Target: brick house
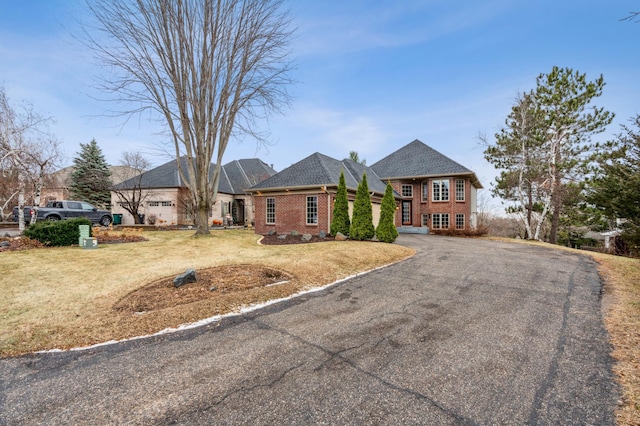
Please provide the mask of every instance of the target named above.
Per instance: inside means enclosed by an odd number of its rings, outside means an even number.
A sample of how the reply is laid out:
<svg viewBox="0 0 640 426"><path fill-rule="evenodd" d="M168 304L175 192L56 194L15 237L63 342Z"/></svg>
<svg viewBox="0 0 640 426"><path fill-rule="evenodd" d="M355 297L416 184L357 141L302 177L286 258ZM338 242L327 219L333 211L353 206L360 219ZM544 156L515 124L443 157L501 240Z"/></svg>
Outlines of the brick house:
<svg viewBox="0 0 640 426"><path fill-rule="evenodd" d="M146 223L154 222L158 224L194 224L189 191L179 173L176 160L172 160L151 170L116 185L117 191L124 191L126 195L125 200L121 199L115 191L111 191L112 214L122 214L122 224L133 224L134 220L131 214L124 209L123 204L130 200L133 189L140 186L144 199L139 213L144 214ZM253 222L254 218L253 197L245 190L276 173L273 168L257 158L236 160L225 164L221 168L217 200L209 213L210 225L215 221L222 221L229 213L233 220L234 224L245 225ZM182 170L188 170L185 156L179 158ZM213 173L214 165L210 166L210 174Z"/></svg>
<svg viewBox="0 0 640 426"><path fill-rule="evenodd" d="M380 212L380 205L386 186L372 169L348 159L338 160L319 153L315 153L254 186L249 190L253 193L255 210L255 233L266 234L273 231L279 234L288 234L294 231L316 235L323 231L328 233L330 229L333 207L341 172L344 172L349 202L349 210L352 215L356 191L365 172L371 196L374 226L378 223Z"/></svg>
<svg viewBox="0 0 640 426"><path fill-rule="evenodd" d="M250 189L254 197L256 234L265 234L274 230L277 234L295 232L317 234L321 231L329 232L332 212L340 174L344 169L351 216L357 187L365 171L371 195L374 227L378 224L381 200L388 181L394 187L397 206L395 222L399 232L427 233L429 229L468 229L476 226L477 202L477 190L483 188L474 172L457 163L416 139L368 168L350 160L337 160L322 154L316 153L263 181Z"/></svg>
<svg viewBox="0 0 640 426"><path fill-rule="evenodd" d="M390 181L394 189L401 196L399 208L396 215L396 225L400 231L411 231L411 228L438 229L455 229L462 230L475 227L477 218L477 192L482 186L475 173L428 146L419 140L415 140L372 165L371 167L384 182Z"/></svg>

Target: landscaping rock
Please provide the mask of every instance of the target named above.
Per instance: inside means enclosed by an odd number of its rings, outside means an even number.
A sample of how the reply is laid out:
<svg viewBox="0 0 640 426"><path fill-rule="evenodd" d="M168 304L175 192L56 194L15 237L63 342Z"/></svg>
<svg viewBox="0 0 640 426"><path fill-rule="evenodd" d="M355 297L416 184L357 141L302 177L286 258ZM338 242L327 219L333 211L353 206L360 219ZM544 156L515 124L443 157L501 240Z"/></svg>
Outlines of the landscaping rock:
<svg viewBox="0 0 640 426"><path fill-rule="evenodd" d="M327 235L325 231L324 230L320 230L318 236L321 239L325 239Z"/></svg>
<svg viewBox="0 0 640 426"><path fill-rule="evenodd" d="M193 269L187 269L184 273L179 275L174 279L173 283L176 288L181 286L182 285L190 283L195 282L197 281L196 276L196 271Z"/></svg>
<svg viewBox="0 0 640 426"><path fill-rule="evenodd" d="M280 234L282 235L278 235L277 238L283 240L285 240L287 238L287 234Z"/></svg>
<svg viewBox="0 0 640 426"><path fill-rule="evenodd" d="M276 234L276 231L274 230L269 230L268 233L269 236L272 236Z"/></svg>
<svg viewBox="0 0 640 426"><path fill-rule="evenodd" d="M296 236L300 235L298 231L294 230L292 231L291 232L291 236Z"/></svg>
<svg viewBox="0 0 640 426"><path fill-rule="evenodd" d="M302 240L306 242L311 241L312 237L312 235L310 234L303 234L302 239Z"/></svg>
<svg viewBox="0 0 640 426"><path fill-rule="evenodd" d="M335 237L335 240L338 241L345 241L347 240L347 236L339 232L338 232Z"/></svg>
<svg viewBox="0 0 640 426"><path fill-rule="evenodd" d="M0 247L8 247L10 246L10 242L8 241L3 241L1 242L0 243Z"/></svg>

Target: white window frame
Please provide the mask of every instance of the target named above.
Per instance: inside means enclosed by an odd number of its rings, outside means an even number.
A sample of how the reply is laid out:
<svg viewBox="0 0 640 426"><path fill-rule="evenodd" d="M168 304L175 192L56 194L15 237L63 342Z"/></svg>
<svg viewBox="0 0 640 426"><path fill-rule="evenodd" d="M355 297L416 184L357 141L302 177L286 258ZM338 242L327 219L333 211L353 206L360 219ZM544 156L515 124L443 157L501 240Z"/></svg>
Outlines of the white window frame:
<svg viewBox="0 0 640 426"><path fill-rule="evenodd" d="M428 200L429 185L427 181L421 183L421 202L427 202Z"/></svg>
<svg viewBox="0 0 640 426"><path fill-rule="evenodd" d="M429 215L427 214L422 214L421 217L421 225L424 227L428 227L429 225Z"/></svg>
<svg viewBox="0 0 640 426"><path fill-rule="evenodd" d="M461 179L456 179L455 183L456 199L457 202L464 202L465 200L465 180Z"/></svg>
<svg viewBox="0 0 640 426"><path fill-rule="evenodd" d="M267 197L266 200L265 206L266 210L266 214L265 219L266 224L275 224L276 222L276 201L275 197ZM272 211L270 211L270 206L271 208ZM271 217L271 222L270 220Z"/></svg>
<svg viewBox="0 0 640 426"><path fill-rule="evenodd" d="M450 184L449 179L436 179L432 181L432 201L437 202L444 202L449 201L450 197ZM446 189L446 194L444 190L444 189Z"/></svg>
<svg viewBox="0 0 640 426"><path fill-rule="evenodd" d="M318 225L318 198L317 194L312 196L306 196L306 225Z"/></svg>
<svg viewBox="0 0 640 426"><path fill-rule="evenodd" d="M450 223L449 213L434 213L430 216L432 216L432 229L449 229Z"/></svg>
<svg viewBox="0 0 640 426"><path fill-rule="evenodd" d="M465 214L463 214L457 213L455 216L455 229L461 230L465 229L466 222L465 219Z"/></svg>

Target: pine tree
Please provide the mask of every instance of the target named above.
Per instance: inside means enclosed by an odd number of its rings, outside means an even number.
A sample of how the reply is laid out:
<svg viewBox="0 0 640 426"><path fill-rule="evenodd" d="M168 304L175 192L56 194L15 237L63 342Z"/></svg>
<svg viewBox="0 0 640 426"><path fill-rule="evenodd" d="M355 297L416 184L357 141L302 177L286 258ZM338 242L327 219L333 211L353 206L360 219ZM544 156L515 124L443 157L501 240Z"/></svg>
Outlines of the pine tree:
<svg viewBox="0 0 640 426"><path fill-rule="evenodd" d="M376 231L376 235L379 241L389 243L393 243L398 236L398 232L395 225L395 217L396 205L391 184L388 181L381 205L381 212L379 222Z"/></svg>
<svg viewBox="0 0 640 426"><path fill-rule="evenodd" d="M351 239L358 240L368 240L374 237L375 233L375 229L373 223L372 208L366 175L364 172L362 179L358 186L357 192L355 197L353 215L349 235Z"/></svg>
<svg viewBox="0 0 640 426"><path fill-rule="evenodd" d="M350 228L350 221L348 207L348 202L346 184L343 171L342 170L340 177L333 210L333 215L330 232L334 236L341 232L344 235L348 235Z"/></svg>
<svg viewBox="0 0 640 426"><path fill-rule="evenodd" d="M111 197L110 193L110 189L112 185L110 180L111 172L103 154L94 138L90 143L86 144L80 143L80 149L73 161L74 170L71 177L70 191L74 199L88 202L99 208L107 208L110 204Z"/></svg>

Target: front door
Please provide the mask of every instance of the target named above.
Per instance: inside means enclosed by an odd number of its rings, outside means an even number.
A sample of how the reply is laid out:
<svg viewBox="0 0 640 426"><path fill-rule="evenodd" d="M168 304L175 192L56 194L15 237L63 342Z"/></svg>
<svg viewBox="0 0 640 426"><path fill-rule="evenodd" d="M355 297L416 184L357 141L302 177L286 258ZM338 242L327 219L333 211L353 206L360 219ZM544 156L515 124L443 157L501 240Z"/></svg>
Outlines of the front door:
<svg viewBox="0 0 640 426"><path fill-rule="evenodd" d="M402 225L404 226L409 225L409 227L412 223L411 218L412 217L411 210L411 201L402 201Z"/></svg>

